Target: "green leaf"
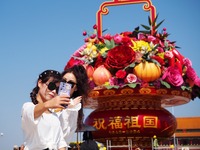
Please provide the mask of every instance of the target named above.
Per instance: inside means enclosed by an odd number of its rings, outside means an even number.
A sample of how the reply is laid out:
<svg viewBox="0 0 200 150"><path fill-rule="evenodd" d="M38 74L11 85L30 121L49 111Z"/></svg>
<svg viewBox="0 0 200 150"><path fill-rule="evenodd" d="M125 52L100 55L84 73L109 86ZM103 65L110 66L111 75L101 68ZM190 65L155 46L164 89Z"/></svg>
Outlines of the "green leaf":
<svg viewBox="0 0 200 150"><path fill-rule="evenodd" d="M136 87L138 83L132 83L130 84L126 84L131 88L135 88Z"/></svg>
<svg viewBox="0 0 200 150"><path fill-rule="evenodd" d="M132 63L124 68L124 70L125 70L130 67L132 68L135 67L136 63L134 63L136 62Z"/></svg>
<svg viewBox="0 0 200 150"><path fill-rule="evenodd" d="M111 49L116 46L115 45L113 38L111 41L107 40L104 41L106 46L108 49Z"/></svg>
<svg viewBox="0 0 200 150"><path fill-rule="evenodd" d="M107 31L109 29L105 29L101 32L103 33Z"/></svg>
<svg viewBox="0 0 200 150"><path fill-rule="evenodd" d="M163 85L167 88L171 88L170 84L169 84L166 82L162 80L160 80L162 85Z"/></svg>
<svg viewBox="0 0 200 150"><path fill-rule="evenodd" d="M151 27L141 24L141 26L147 30L150 30L151 28Z"/></svg>
<svg viewBox="0 0 200 150"><path fill-rule="evenodd" d="M151 25L152 24L150 16L148 16L148 22L151 27Z"/></svg>
<svg viewBox="0 0 200 150"><path fill-rule="evenodd" d="M169 46L167 41L165 39L164 44L164 46L167 47Z"/></svg>
<svg viewBox="0 0 200 150"><path fill-rule="evenodd" d="M139 31L139 26L135 28L134 31Z"/></svg>
<svg viewBox="0 0 200 150"><path fill-rule="evenodd" d="M154 51L158 48L159 44L156 44L152 50L153 51Z"/></svg>
<svg viewBox="0 0 200 150"><path fill-rule="evenodd" d="M155 30L165 21L163 20L155 26Z"/></svg>
<svg viewBox="0 0 200 150"><path fill-rule="evenodd" d="M105 85L106 88L108 89L112 89L113 88L118 89L120 87L115 85L113 86L109 85Z"/></svg>
<svg viewBox="0 0 200 150"><path fill-rule="evenodd" d="M139 31L140 32L146 34L150 34L150 31L141 31L143 30Z"/></svg>
<svg viewBox="0 0 200 150"><path fill-rule="evenodd" d="M151 59L152 62L156 64L160 67L161 67L160 63L156 60L155 59Z"/></svg>
<svg viewBox="0 0 200 150"><path fill-rule="evenodd" d="M181 86L182 91L183 90L186 90L191 91L191 88L186 86Z"/></svg>
<svg viewBox="0 0 200 150"><path fill-rule="evenodd" d="M155 26L157 19L159 14L157 14L155 19L153 21L151 25L151 26Z"/></svg>

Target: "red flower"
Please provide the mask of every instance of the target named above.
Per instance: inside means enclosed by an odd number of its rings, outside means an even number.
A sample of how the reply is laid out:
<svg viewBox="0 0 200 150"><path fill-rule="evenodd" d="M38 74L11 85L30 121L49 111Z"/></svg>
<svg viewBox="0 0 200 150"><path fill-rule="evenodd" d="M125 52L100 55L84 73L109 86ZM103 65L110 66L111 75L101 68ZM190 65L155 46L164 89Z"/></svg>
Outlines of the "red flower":
<svg viewBox="0 0 200 150"><path fill-rule="evenodd" d="M112 49L109 50L107 54L107 59L106 57L105 65L107 68L118 69L122 69L129 65L130 64L135 60L135 53L130 47L123 45L119 45L121 46L117 46Z"/></svg>
<svg viewBox="0 0 200 150"><path fill-rule="evenodd" d="M118 70L116 73L116 77L121 79L125 78L126 74L126 71L124 70Z"/></svg>
<svg viewBox="0 0 200 150"><path fill-rule="evenodd" d="M110 41L112 38L113 37L109 34L106 34L102 37L105 39Z"/></svg>
<svg viewBox="0 0 200 150"><path fill-rule="evenodd" d="M65 70L68 68L70 68L75 65L80 65L78 64L83 65L84 63L84 61L77 59L76 59L73 57L72 56L66 65L64 69Z"/></svg>
<svg viewBox="0 0 200 150"><path fill-rule="evenodd" d="M94 68L98 68L99 66L103 65L105 60L104 61L103 57L99 54L95 62Z"/></svg>
<svg viewBox="0 0 200 150"><path fill-rule="evenodd" d="M152 58L150 59L155 59L156 61L160 63L160 65L165 65L165 62L161 57L154 55L150 57Z"/></svg>
<svg viewBox="0 0 200 150"><path fill-rule="evenodd" d="M122 42L124 45L128 44L132 45L131 39L129 37L125 36L122 38Z"/></svg>

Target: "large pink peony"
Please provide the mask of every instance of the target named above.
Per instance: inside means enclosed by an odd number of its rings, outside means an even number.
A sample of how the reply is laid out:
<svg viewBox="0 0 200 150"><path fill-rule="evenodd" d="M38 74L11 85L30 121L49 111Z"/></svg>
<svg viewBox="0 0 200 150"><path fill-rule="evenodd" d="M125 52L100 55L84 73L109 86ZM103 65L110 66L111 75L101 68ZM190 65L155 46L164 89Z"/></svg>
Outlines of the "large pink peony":
<svg viewBox="0 0 200 150"><path fill-rule="evenodd" d="M172 66L170 67L168 67L164 73L162 77L162 80L164 80L171 84L175 86L180 86L182 85L184 81L183 80L182 75L181 75L179 70L178 67L174 66L174 67Z"/></svg>

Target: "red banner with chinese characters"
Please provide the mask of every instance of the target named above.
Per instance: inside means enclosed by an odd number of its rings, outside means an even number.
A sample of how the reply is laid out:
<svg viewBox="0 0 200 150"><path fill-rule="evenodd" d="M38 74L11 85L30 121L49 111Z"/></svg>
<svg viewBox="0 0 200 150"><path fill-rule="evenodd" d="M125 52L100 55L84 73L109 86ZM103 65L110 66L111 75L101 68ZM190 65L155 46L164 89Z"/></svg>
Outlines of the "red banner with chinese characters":
<svg viewBox="0 0 200 150"><path fill-rule="evenodd" d="M153 135L156 135L160 137L170 137L174 132L176 128L176 121L175 119L168 111L161 108L157 110L151 110L145 109L147 110L134 109L132 110L131 108L127 110L117 109L119 110L106 110L102 111L97 109L97 110L91 113L86 120L86 124L89 124L95 127L98 131L94 131L94 136L96 139L101 138L109 138L121 136L130 137L153 137Z"/></svg>

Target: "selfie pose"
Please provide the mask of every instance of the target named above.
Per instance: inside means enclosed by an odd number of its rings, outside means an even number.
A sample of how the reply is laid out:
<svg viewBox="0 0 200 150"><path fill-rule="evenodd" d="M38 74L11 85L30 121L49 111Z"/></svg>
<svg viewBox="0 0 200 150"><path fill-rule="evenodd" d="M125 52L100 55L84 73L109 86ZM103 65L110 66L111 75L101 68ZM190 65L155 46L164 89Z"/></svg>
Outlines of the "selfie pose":
<svg viewBox="0 0 200 150"><path fill-rule="evenodd" d="M65 82L71 84L70 99L70 104L65 108L67 109L62 110L60 117L59 117L61 122L61 126L63 130L65 141L66 139L67 144L69 144L72 140L74 134L77 129L80 129L83 122L83 104L86 100L88 96L88 94L90 90L89 85L89 81L85 68L81 65L75 65L70 68L65 68L65 70L62 74L62 77Z"/></svg>
<svg viewBox="0 0 200 150"><path fill-rule="evenodd" d="M67 145L63 135L63 133L58 115L51 110L58 108L64 109L64 106L70 104L69 96L63 94L58 96L57 92L58 92L60 82L62 78L61 74L57 71L53 70L46 70L39 75L36 85L33 89L30 95L32 102L27 102L23 104L22 111L22 128L24 136L24 150L45 150L43 149L50 150L66 150Z"/></svg>
<svg viewBox="0 0 200 150"><path fill-rule="evenodd" d="M81 127L83 120L83 111L82 104L86 99L88 95L89 89L88 83L88 79L84 66L74 66L65 70L62 75L58 72L53 70L47 70L40 74L35 88L32 90L31 95L32 102L27 102L23 105L22 110L22 128L24 135L24 150L64 150L68 149L68 146L72 139L76 129Z"/></svg>

